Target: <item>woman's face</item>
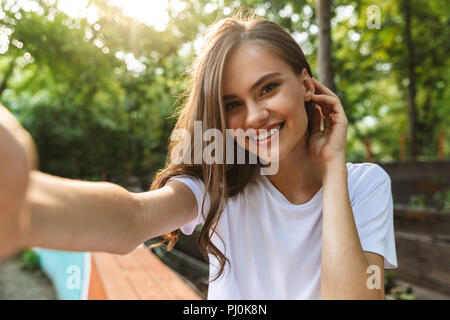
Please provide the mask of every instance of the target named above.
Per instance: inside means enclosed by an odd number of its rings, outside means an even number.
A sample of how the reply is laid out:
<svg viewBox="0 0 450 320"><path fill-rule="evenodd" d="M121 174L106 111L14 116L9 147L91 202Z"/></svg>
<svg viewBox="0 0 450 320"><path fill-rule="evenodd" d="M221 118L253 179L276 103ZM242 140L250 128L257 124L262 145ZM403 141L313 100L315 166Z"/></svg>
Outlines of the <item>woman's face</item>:
<svg viewBox="0 0 450 320"><path fill-rule="evenodd" d="M238 140L239 145L250 151L256 148L266 147L267 158L262 156L258 150L258 156L268 161L281 161L297 146L302 146L301 141L305 142L307 134L308 120L304 102L311 99L313 85L305 68L299 76L294 73L291 67L268 49L257 43L246 43L236 47L228 58L224 71L223 86L224 101L227 129L242 129L246 131L250 129L256 130L256 135L260 129L267 129L268 136L261 135L255 140L255 136L245 138L245 142ZM278 141L278 148L271 149L271 145L276 146Z"/></svg>

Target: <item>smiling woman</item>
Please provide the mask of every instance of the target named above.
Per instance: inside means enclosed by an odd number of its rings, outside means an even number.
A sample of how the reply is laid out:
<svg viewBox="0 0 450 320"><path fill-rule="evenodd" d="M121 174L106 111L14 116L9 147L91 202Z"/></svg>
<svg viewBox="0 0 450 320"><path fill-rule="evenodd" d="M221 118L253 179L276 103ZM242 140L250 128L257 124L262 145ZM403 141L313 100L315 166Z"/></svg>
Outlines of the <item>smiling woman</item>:
<svg viewBox="0 0 450 320"><path fill-rule="evenodd" d="M207 30L203 49L195 61L192 76L193 82L175 128L187 129L195 139L195 122L202 122L203 129L256 131L253 136L235 143L247 151L247 156L255 152L251 146L278 143L277 154L279 169L266 177L257 170L263 162L227 163L174 163L169 160L153 181L151 191L166 186L180 187L178 181L189 187L196 199L197 216L179 229L184 233L191 234L197 224L202 224L199 242L200 248L210 263L210 280L207 299L382 299L383 275L378 272L378 285L369 287L367 270L396 267L392 203L389 176L375 164L352 164L345 161L347 119L339 99L334 93L312 77L311 69L301 49L292 37L276 23L262 19L228 18L219 21ZM177 240L177 230L164 235L170 249ZM200 150L194 147L191 156L193 160ZM178 145L174 143L169 146L169 154Z"/></svg>
<svg viewBox="0 0 450 320"><path fill-rule="evenodd" d="M191 78L174 130L183 129L189 133L186 138L193 146L188 153L189 161L177 164L169 155L164 168L158 172L148 192L133 193L114 183L73 180L34 171L30 173L30 183L24 201L31 214L30 229L21 240L24 246L74 251L99 251L120 254L128 253L145 241L162 235L170 250L176 242L180 231L190 235L198 223L202 225L199 241L200 249L210 264L208 299L383 299L383 269L397 267L393 221L393 205L389 175L377 164L346 162L347 119L341 102L335 93L314 78L309 64L302 50L293 37L277 23L265 19L233 17L220 20L206 30L204 45L191 69ZM237 153L221 152L222 161L209 163L200 157L209 145L206 138L196 147L197 127L205 131L222 133L222 140L230 129L256 132L244 142L231 139ZM251 145L277 144L278 169L266 177L259 169L266 165L258 155L258 162L236 162L238 146L245 151L245 161L253 152ZM176 140L170 143L168 150L170 156L180 143ZM325 118L321 129L321 114ZM322 114L317 109L316 104L322 108ZM199 154L201 162L194 161Z"/></svg>

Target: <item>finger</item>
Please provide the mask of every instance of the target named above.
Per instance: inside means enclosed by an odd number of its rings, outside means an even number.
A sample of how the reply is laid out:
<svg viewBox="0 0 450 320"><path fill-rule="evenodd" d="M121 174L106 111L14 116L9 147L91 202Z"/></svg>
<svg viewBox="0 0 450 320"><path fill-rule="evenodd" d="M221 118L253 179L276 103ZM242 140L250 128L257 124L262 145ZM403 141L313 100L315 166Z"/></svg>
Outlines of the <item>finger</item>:
<svg viewBox="0 0 450 320"><path fill-rule="evenodd" d="M318 88L321 93L325 93L329 95L337 97L335 93L328 88L323 84L316 79L312 77L311 79L312 79L316 87Z"/></svg>
<svg viewBox="0 0 450 320"><path fill-rule="evenodd" d="M341 114L331 114L330 117L329 117L332 124L341 124L348 125L348 120L345 115Z"/></svg>
<svg viewBox="0 0 450 320"><path fill-rule="evenodd" d="M312 98L313 101L326 104L328 108L331 108L333 112L340 113L344 113L343 107L341 105L340 100L336 97L334 97L327 95L322 94L318 95L314 94L313 93Z"/></svg>
<svg viewBox="0 0 450 320"><path fill-rule="evenodd" d="M335 97L329 95L323 94L312 94L312 99L316 101L324 102L328 104L334 104L339 103L339 99Z"/></svg>

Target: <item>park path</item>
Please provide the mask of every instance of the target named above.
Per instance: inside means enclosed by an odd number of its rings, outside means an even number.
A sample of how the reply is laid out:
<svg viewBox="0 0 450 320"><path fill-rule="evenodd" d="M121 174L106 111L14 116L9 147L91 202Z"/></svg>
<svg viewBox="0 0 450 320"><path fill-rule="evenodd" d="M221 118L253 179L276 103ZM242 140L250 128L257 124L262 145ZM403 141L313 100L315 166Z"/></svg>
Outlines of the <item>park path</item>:
<svg viewBox="0 0 450 320"><path fill-rule="evenodd" d="M41 270L22 270L20 256L16 256L0 262L0 300L20 300L24 299L35 300L55 300L56 296L55 291L51 282Z"/></svg>

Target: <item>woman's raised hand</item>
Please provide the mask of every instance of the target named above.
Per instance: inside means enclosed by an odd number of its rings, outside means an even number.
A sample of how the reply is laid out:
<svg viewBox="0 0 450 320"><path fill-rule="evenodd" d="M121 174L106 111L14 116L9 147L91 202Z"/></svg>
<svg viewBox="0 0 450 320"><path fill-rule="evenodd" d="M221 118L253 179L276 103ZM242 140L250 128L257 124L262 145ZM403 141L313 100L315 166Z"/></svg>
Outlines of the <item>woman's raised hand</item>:
<svg viewBox="0 0 450 320"><path fill-rule="evenodd" d="M322 167L327 165L336 161L345 161L345 155L347 136L347 131L348 121L340 100L331 90L317 80L312 78L315 88L315 94L312 95L312 100L316 105L316 114L314 117L313 129L309 141L309 148L312 159ZM320 124L323 119L323 125Z"/></svg>

